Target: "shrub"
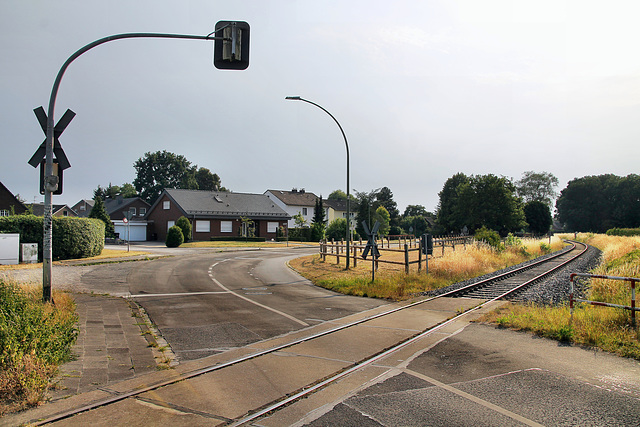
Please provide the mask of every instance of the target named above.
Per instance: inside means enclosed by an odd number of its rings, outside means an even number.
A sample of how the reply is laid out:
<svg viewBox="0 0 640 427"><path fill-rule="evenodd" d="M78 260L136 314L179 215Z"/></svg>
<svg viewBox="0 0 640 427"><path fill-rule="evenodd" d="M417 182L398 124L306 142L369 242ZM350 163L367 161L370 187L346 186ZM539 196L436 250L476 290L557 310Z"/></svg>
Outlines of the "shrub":
<svg viewBox="0 0 640 427"><path fill-rule="evenodd" d="M613 236L640 236L640 228L613 228L606 231L606 235Z"/></svg>
<svg viewBox="0 0 640 427"><path fill-rule="evenodd" d="M318 242L324 238L325 232L325 224L323 223L314 223L311 227L311 231L310 240L314 242Z"/></svg>
<svg viewBox="0 0 640 427"><path fill-rule="evenodd" d="M57 365L69 360L71 356L71 348L77 336L75 307L72 300L65 295L56 295L56 306L42 303L39 292L27 292L15 284L0 278L0 344L0 408L0 415L10 411L18 410L37 404L42 398L49 384L49 380L54 376L57 370Z"/></svg>
<svg viewBox="0 0 640 427"><path fill-rule="evenodd" d="M305 242L311 240L311 228L291 228L293 229L289 229L289 240L292 241L301 241Z"/></svg>
<svg viewBox="0 0 640 427"><path fill-rule="evenodd" d="M499 234L496 231L488 229L484 226L477 230L474 236L475 240L487 243L489 245L497 249L501 249L501 242Z"/></svg>
<svg viewBox="0 0 640 427"><path fill-rule="evenodd" d="M182 233L182 229L176 225L170 227L167 234L166 243L166 247L172 248L179 247L184 241L184 237Z"/></svg>
<svg viewBox="0 0 640 427"><path fill-rule="evenodd" d="M347 223L346 219L342 218L339 218L332 221L327 228L326 233L326 238L329 240L333 239L336 240L344 239L346 235Z"/></svg>
<svg viewBox="0 0 640 427"><path fill-rule="evenodd" d="M184 238L184 242L188 242L192 237L192 226L190 222L186 217L182 216L176 221L176 226L180 227L181 230Z"/></svg>
<svg viewBox="0 0 640 427"><path fill-rule="evenodd" d="M96 219L63 217L52 217L52 256L54 260L84 258L99 255L104 247L105 228L103 222ZM43 252L43 217L37 217L33 215L19 215L17 216L0 217L0 232L20 234L20 243L38 243L38 252L39 260L42 260Z"/></svg>

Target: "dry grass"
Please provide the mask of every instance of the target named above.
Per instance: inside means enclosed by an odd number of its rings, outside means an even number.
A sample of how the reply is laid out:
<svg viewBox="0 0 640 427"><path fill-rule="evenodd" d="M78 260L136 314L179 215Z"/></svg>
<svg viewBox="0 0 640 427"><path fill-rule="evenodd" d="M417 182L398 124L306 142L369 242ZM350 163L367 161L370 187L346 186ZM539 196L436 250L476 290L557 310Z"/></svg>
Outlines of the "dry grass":
<svg viewBox="0 0 640 427"><path fill-rule="evenodd" d="M379 263L375 281L371 281L372 259L366 260L358 259L355 268L352 260L350 270L344 270L345 259L341 257L338 265L335 256L327 255L326 261L322 261L320 255L314 255L291 260L290 265L305 277L320 286L347 294L397 300L404 300L412 297L418 293L432 290L498 270L531 259L540 253L540 240L523 241L522 245L510 247L500 252L485 245L456 246L455 250L450 247L445 248L443 257L441 248L435 248L434 253L436 257L430 258L427 275L423 257L422 271L418 272L418 264L412 264L408 275L404 273L405 266L396 264ZM404 253L391 251L381 250L381 260L404 262ZM552 250L558 250L564 245L557 237L552 243ZM417 253L412 251L411 260L417 260ZM532 255L529 250L537 254Z"/></svg>
<svg viewBox="0 0 640 427"><path fill-rule="evenodd" d="M640 328L630 326L630 312L622 309L595 306L584 304L575 307L572 322L569 308L565 306L557 307L541 307L530 305L520 305L510 304L486 315L482 320L492 322L517 330L526 330L542 336L599 348L615 354L640 360ZM579 234L576 239L600 248L603 254L603 263L594 270L593 274L623 277L640 277L640 237L627 237L585 234ZM630 304L631 296L629 282L600 279L591 279L587 299L626 305ZM573 239L574 235L564 236Z"/></svg>

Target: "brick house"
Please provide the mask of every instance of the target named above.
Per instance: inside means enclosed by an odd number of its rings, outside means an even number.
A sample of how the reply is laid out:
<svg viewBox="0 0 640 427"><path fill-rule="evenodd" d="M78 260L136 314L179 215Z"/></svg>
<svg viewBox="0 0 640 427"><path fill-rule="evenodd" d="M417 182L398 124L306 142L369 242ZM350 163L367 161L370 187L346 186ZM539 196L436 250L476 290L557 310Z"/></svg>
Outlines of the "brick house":
<svg viewBox="0 0 640 427"><path fill-rule="evenodd" d="M78 217L77 213L71 208L65 204L52 204L52 216L57 217ZM44 216L44 203L36 203L34 204L28 204L31 208L34 215L37 216Z"/></svg>
<svg viewBox="0 0 640 427"><path fill-rule="evenodd" d="M277 231L280 226L286 229L290 216L265 195L227 192L175 189L165 189L158 199L150 208L145 218L148 222L148 230L151 240L166 240L167 231L182 216L188 218L192 225L192 240L208 241L213 237L236 237L242 234L242 223L241 218L247 218L252 221L255 237L263 237L268 240L277 238Z"/></svg>
<svg viewBox="0 0 640 427"><path fill-rule="evenodd" d="M148 203L139 197L127 198L118 197L114 199L107 198L109 199L104 200L105 209L112 221L120 221L124 218L125 213L129 212L133 221L138 220L142 220L146 215L150 207L149 203Z"/></svg>
<svg viewBox="0 0 640 427"><path fill-rule="evenodd" d="M0 182L0 216L8 216L12 214L22 214L27 211L27 207L21 202Z"/></svg>

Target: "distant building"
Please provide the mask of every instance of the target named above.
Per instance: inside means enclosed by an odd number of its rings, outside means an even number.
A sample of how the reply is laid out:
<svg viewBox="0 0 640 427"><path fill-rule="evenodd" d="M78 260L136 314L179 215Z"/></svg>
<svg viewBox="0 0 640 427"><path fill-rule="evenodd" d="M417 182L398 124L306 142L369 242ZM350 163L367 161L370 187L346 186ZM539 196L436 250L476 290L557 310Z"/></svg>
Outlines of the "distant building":
<svg viewBox="0 0 640 427"><path fill-rule="evenodd" d="M0 181L0 216L8 216L12 214L22 214L28 211L26 206L15 197L11 191L9 191Z"/></svg>
<svg viewBox="0 0 640 427"><path fill-rule="evenodd" d="M94 200L90 199L83 199L71 207L77 213L79 217L88 217L90 212L94 205Z"/></svg>
<svg viewBox="0 0 640 427"><path fill-rule="evenodd" d="M65 204L52 204L52 216L59 217L78 217L77 213L71 208ZM44 203L36 203L34 204L29 204L26 206L30 206L34 215L39 216L44 216Z"/></svg>
<svg viewBox="0 0 640 427"><path fill-rule="evenodd" d="M310 225L313 219L315 210L315 205L318 198L314 193L306 192L305 189L300 189L294 188L290 191L278 190L267 190L264 194L272 200L290 216L293 218L288 221L288 227L292 228L296 227L295 221L292 216L301 214L305 221L306 225Z"/></svg>
<svg viewBox="0 0 640 427"><path fill-rule="evenodd" d="M158 199L150 208L146 218L149 224L149 232L152 237L161 241L166 240L167 231L180 217L185 216L191 222L193 240L209 240L213 237L236 237L241 235L242 229L242 218L246 218L252 221L255 236L270 239L276 239L278 228L282 227L286 229L290 216L267 196L260 194L233 193L229 192L174 189L165 189Z"/></svg>

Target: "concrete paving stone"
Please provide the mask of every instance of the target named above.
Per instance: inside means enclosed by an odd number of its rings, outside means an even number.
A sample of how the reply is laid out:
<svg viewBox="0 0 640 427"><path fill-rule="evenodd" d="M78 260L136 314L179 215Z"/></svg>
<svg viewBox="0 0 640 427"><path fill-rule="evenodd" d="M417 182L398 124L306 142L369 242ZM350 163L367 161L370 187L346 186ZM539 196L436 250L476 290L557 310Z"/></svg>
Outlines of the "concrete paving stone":
<svg viewBox="0 0 640 427"><path fill-rule="evenodd" d="M286 350L287 352L310 355L317 357L322 357L353 362L358 361L377 352L371 345L374 342L379 351L387 348L415 334L415 331L399 329L376 328L360 325L345 330L339 331L328 336L321 337L314 340L295 345Z"/></svg>
<svg viewBox="0 0 640 427"><path fill-rule="evenodd" d="M128 354L130 351L128 347L107 347L107 352L110 354Z"/></svg>
<svg viewBox="0 0 640 427"><path fill-rule="evenodd" d="M188 381L182 381L145 394L144 396L166 402L174 402L197 410L211 413L226 418L234 418L244 415L249 411L279 399L283 396L315 382L319 378L323 378L344 368L346 364L332 360L302 357L290 357L286 355L270 354L193 378Z"/></svg>

